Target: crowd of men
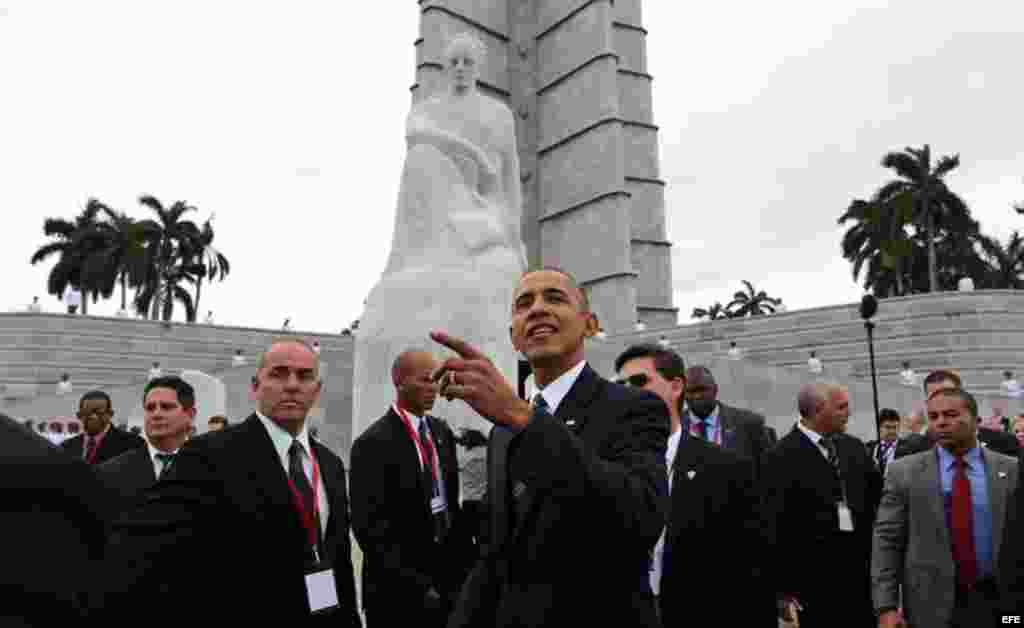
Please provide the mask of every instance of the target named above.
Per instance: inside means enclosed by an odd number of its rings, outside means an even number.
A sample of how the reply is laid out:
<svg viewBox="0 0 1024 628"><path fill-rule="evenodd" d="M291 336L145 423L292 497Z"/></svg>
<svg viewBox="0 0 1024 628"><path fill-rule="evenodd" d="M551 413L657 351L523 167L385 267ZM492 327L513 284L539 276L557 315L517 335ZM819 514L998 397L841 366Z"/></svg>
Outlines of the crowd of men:
<svg viewBox="0 0 1024 628"><path fill-rule="evenodd" d="M663 343L630 347L615 360L616 382L601 377L585 360L584 342L600 332L585 293L565 271L548 268L523 274L515 287L509 330L512 344L530 363L537 393L524 400L479 349L440 330L397 357L389 374L396 399L352 445L350 474L336 454L312 437L306 419L321 390L316 348L295 337L274 342L260 357L250 390L256 409L249 417L190 439L196 411L195 391L181 377L156 375L144 385L144 439L114 427L110 397L97 390L81 396L78 413L84 432L56 447L0 416L0 475L8 511L0 554L0 625L13 626L263 623L304 626L542 627L584 624L649 627L694 625L840 627L985 627L1024 611L1024 550L1019 532L1023 507L1016 439L979 426L977 402L953 372L938 371L926 377L927 430L901 436L898 412L879 413L879 440L866 444L846 433L851 401L841 384L811 383L799 389L794 425L779 435L756 413L723 403L712 371L685 361ZM462 400L493 425L487 444L487 493L482 504L460 499L455 435L443 419L430 414L437 397ZM361 602L357 600L350 531L362 549ZM430 342L449 348L456 356L437 362Z"/></svg>

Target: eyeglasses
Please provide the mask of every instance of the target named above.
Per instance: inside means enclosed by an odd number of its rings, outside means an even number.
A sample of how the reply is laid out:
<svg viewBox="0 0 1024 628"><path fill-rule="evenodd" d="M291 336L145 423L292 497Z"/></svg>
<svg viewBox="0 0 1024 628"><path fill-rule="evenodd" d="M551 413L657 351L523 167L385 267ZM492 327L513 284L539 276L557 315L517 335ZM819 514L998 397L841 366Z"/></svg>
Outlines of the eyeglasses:
<svg viewBox="0 0 1024 628"><path fill-rule="evenodd" d="M650 380L647 374L641 373L624 378L620 378L615 382L623 385L640 388L645 387Z"/></svg>

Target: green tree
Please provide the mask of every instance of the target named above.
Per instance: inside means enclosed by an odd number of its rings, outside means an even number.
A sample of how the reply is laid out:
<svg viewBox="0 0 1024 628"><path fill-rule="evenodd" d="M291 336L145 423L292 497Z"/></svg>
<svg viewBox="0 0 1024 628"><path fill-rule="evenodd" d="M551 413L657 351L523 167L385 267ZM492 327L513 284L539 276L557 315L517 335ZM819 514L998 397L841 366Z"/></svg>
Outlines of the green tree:
<svg viewBox="0 0 1024 628"><path fill-rule="evenodd" d="M103 298L110 298L118 285L121 289L121 310L127 309L127 290L129 286L134 287L142 283L146 274L145 263L146 259L144 243L147 237L146 226L137 222L123 212L116 211L103 204L99 207L105 218L98 223L94 237L97 245L87 263L94 271Z"/></svg>
<svg viewBox="0 0 1024 628"><path fill-rule="evenodd" d="M52 240L35 251L30 260L31 265L35 265L57 254L58 258L48 277L47 284L47 293L62 298L69 285L82 293L82 313L87 315L89 298L97 300L100 290L94 274L86 273L86 262L96 249L97 245L96 233L99 215L103 206L97 199L89 199L80 213L71 221L60 218L45 218L43 228L44 234Z"/></svg>
<svg viewBox="0 0 1024 628"><path fill-rule="evenodd" d="M901 202L884 203L876 200L870 202L856 198L838 220L839 225L853 222L844 234L841 244L842 256L853 264L853 277L856 282L865 268L864 287L880 298L905 294L907 287L907 274L911 267L909 263L914 253L914 243L906 229L913 219L912 208L909 203Z"/></svg>
<svg viewBox="0 0 1024 628"><path fill-rule="evenodd" d="M728 312L721 302L715 302L714 304L706 308L694 308L690 318L699 319L706 319L711 321L729 318L729 314Z"/></svg>
<svg viewBox="0 0 1024 628"><path fill-rule="evenodd" d="M201 232L194 222L182 216L197 209L183 201L177 201L167 208L154 196L141 196L138 202L156 213L156 219L139 220L144 238L145 248L144 262L145 274L134 302L137 312L144 315L148 312L152 319L160 317L165 321L170 320L175 300L186 304L186 313L192 321L195 313L193 298L189 295L187 300L181 297L183 289L180 284L185 282L194 283L197 276L203 272L201 265L194 262L198 252Z"/></svg>
<svg viewBox="0 0 1024 628"><path fill-rule="evenodd" d="M950 231L951 227L970 215L969 210L963 200L949 189L943 178L959 166L959 155L943 156L933 166L930 146L926 144L920 149L908 147L901 152L886 153L881 162L883 167L894 170L898 178L886 182L874 196L876 203L899 207L909 204L912 208L914 225L923 235L928 257L928 290L934 292L939 290L938 266L936 252L936 242L943 231Z"/></svg>
<svg viewBox="0 0 1024 628"><path fill-rule="evenodd" d="M195 262L202 267L202 272L197 276L194 309L198 316L202 285L205 279L211 281L215 279L222 281L230 272L230 264L228 259L217 249L212 245L215 235L210 219L205 222L200 232L199 237L195 245Z"/></svg>
<svg viewBox="0 0 1024 628"><path fill-rule="evenodd" d="M756 316L775 313L778 306L782 304L782 299L769 297L765 291L757 291L750 281L742 280L746 290L736 292L732 301L726 306L730 318L739 318L749 316Z"/></svg>
<svg viewBox="0 0 1024 628"><path fill-rule="evenodd" d="M986 287L997 289L1024 289L1024 240L1019 231L1014 231L1008 239L1005 245L993 238L983 237L982 241L988 264L988 280Z"/></svg>

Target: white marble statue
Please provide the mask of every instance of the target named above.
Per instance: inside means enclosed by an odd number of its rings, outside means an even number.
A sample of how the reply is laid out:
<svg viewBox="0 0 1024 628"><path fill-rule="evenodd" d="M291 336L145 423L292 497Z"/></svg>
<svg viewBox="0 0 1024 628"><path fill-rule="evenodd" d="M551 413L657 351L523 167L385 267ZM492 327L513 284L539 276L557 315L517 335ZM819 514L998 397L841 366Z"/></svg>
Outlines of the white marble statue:
<svg viewBox="0 0 1024 628"><path fill-rule="evenodd" d="M428 337L429 330L440 329L470 342L486 351L510 381L516 381L517 356L508 337L512 291L527 262L520 234L521 194L514 117L508 106L478 92L476 83L485 59L485 46L470 35L457 35L446 48L445 59L449 89L414 105L407 121L406 134L408 150L401 181L392 247L383 276L368 296L356 339L353 384L353 439L386 411L396 394L390 378L391 363L402 350L417 347L447 357ZM462 403L438 401L431 414L447 419L457 434L461 428L476 428L486 434L490 425ZM468 453L460 449L464 498L478 498L484 489L483 448Z"/></svg>

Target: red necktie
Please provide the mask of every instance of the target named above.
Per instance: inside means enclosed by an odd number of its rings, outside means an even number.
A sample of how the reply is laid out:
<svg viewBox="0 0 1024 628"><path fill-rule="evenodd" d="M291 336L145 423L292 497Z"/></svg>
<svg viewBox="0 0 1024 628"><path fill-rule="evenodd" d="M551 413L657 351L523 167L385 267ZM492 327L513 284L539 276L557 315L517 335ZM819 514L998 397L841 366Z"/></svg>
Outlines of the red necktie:
<svg viewBox="0 0 1024 628"><path fill-rule="evenodd" d="M965 472L966 462L962 457L957 457L954 463L955 470L952 485L951 529L952 535L952 549L956 570L957 580L962 588L968 588L975 583L977 575L977 562L975 550L973 530L973 514L970 485Z"/></svg>
<svg viewBox="0 0 1024 628"><path fill-rule="evenodd" d="M87 437L87 445L85 457L85 461L89 464L94 464L95 459L98 447L97 446L97 437Z"/></svg>

